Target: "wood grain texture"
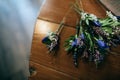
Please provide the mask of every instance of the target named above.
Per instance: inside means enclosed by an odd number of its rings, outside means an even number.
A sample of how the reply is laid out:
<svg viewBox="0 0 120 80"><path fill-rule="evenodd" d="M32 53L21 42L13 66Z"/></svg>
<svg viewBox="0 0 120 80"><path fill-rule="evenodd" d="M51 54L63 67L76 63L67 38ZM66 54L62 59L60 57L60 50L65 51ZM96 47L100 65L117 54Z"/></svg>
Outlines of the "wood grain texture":
<svg viewBox="0 0 120 80"><path fill-rule="evenodd" d="M58 0L60 1L56 0L47 0L45 4L42 9L42 11L39 16L38 18L41 19L57 23L60 23L63 18L69 9L71 10L70 11L68 15L67 14L66 24L72 26L74 26L76 23L77 18L78 20L78 15L76 15L76 12L72 9L70 9L70 5L72 3L76 1L74 0ZM99 17L103 17L105 16L105 12L103 8L99 5L97 0L81 0L83 7L83 9L87 12L92 13L98 16Z"/></svg>
<svg viewBox="0 0 120 80"><path fill-rule="evenodd" d="M34 67L36 69L37 73L36 75L31 77L30 80L64 80L68 79L69 80L77 80L77 79L67 74L63 73L51 68L41 65L31 61L30 64L30 66ZM46 75L46 73L47 73L47 74Z"/></svg>
<svg viewBox="0 0 120 80"><path fill-rule="evenodd" d="M41 41L49 31L55 31L59 25L60 24L57 24L62 18L64 14L68 7L66 7L64 8L65 3L67 6L69 2L74 0L65 0L67 1L62 0L58 1L54 0L47 0L47 1L43 8L38 20L37 21L35 28L32 45L30 61L31 61L31 64L34 64L38 71L39 71L36 77L30 78L32 80L50 80L48 79L55 80L70 80L70 78L73 80L77 79L78 80L120 80L120 59L119 61L120 56L113 55L109 55L106 60L104 64L99 67L99 69L97 69L95 68L95 64L91 62L92 63L83 62L80 58L79 61L79 67L77 68L75 68L73 64L73 60L72 56L68 55L67 54L64 49L64 47L63 45L65 40L70 36L75 34L75 29L74 27L70 27L74 24L75 20L72 24L72 20L70 23L69 21L70 26L65 26L60 35L60 48L57 54L57 56L53 56L47 53L47 49L46 47ZM100 17L104 17L105 15L105 11L100 6L97 2L97 0L82 0L82 1L85 11L96 14L96 15ZM120 53L119 49L120 47L119 45L117 48L113 48L113 51L115 51L118 53ZM55 10L56 9L62 10L60 12ZM76 20L76 17L72 16L73 19ZM47 76L49 77L47 79L43 79ZM49 13L45 13L48 9ZM53 75L56 74L57 76L57 78ZM52 14L54 16L49 16ZM71 21L71 18L67 18L70 19ZM42 19L44 18L45 20Z"/></svg>
<svg viewBox="0 0 120 80"><path fill-rule="evenodd" d="M67 20L66 18L66 24L68 25L72 25L72 26L76 24L77 17L76 14L73 9L69 8L71 7L71 3L72 3L76 0L47 0L45 4L42 9L42 11L39 16L38 18L41 19L47 20L52 22L59 23L60 23L64 16L66 15ZM67 16L66 14L69 10L69 14Z"/></svg>

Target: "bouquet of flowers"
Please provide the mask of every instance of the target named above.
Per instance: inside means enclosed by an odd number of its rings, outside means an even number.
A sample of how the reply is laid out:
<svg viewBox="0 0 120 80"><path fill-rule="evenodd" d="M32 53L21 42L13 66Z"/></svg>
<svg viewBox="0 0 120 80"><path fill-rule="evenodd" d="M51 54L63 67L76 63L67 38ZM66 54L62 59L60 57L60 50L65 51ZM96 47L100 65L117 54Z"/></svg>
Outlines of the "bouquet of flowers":
<svg viewBox="0 0 120 80"><path fill-rule="evenodd" d="M73 55L73 58L74 64L77 68L78 64L78 58L81 57L82 57L82 59L89 61L94 61L96 65L96 67L103 62L107 54L107 51L109 51L111 46L118 46L116 45L120 44L120 27L119 29L120 23L120 16L116 16L114 15L109 11L106 12L106 17L101 19L102 18L97 18L97 16L93 14L88 13L81 10L78 4L79 3L74 3L73 6L74 10L80 15L79 20L77 23L76 28L76 34L74 36L70 36L65 42L65 50L69 53Z"/></svg>
<svg viewBox="0 0 120 80"><path fill-rule="evenodd" d="M43 42L46 46L47 44L47 47L50 54L51 52L55 54L53 55L57 55L55 53L57 52L59 48L59 44L60 38L59 36L60 32L62 29L64 25L64 22L62 21L58 28L55 32L49 32L49 34L45 37L42 39L42 44Z"/></svg>

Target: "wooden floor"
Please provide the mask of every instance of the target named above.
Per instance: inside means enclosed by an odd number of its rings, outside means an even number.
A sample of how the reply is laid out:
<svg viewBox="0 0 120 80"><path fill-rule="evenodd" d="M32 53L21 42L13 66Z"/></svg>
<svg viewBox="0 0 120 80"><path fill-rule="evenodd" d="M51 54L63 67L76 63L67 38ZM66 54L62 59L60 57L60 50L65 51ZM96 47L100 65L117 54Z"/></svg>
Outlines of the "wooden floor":
<svg viewBox="0 0 120 80"><path fill-rule="evenodd" d="M41 43L41 41L49 31L55 31L59 25L60 21L61 21L65 14L68 10L71 2L74 2L74 0L46 0L46 2L43 7L41 12L36 23L33 39L31 52L30 61L30 68L31 66L35 68L37 72L37 74L31 77L30 76L30 80L120 80L120 56L110 55L108 57L105 64L98 69L95 68L95 64L91 63L83 63L80 59L79 62L79 67L77 68L74 67L73 62L72 56L68 56L65 51L63 46L64 42L70 35L74 35L75 33L75 28L74 26L76 22L78 16L74 12L71 8L70 13L67 17L66 24L66 25L62 31L60 37L61 38L60 43L60 49L57 56L56 57L51 55L47 53L47 49L45 45ZM104 17L105 15L105 11L98 2L98 0L82 0L84 10L90 13L92 13L98 16L99 17ZM119 53L120 53L119 49L120 47L120 46L114 49L113 50Z"/></svg>

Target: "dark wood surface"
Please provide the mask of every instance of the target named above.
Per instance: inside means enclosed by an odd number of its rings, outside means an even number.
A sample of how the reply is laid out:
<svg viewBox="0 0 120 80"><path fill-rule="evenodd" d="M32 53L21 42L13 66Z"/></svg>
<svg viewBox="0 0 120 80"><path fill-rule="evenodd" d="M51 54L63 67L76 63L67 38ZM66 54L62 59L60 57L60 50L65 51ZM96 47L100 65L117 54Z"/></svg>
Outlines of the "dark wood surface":
<svg viewBox="0 0 120 80"><path fill-rule="evenodd" d="M64 27L60 35L61 40L60 41L60 48L58 52L57 56L53 56L48 53L47 54L47 49L45 45L41 43L41 41L49 31L55 31L59 25L59 24L66 12L69 8L71 1L73 2L75 0L46 0L46 1L45 5L44 5L36 23L33 39L31 51L30 62L30 66L32 66L36 69L37 73L35 76L30 77L30 80L120 80L120 59L119 61L120 56L113 55L109 55L106 60L104 64L105 65L100 66L99 69L96 69L94 63L86 63L82 61L79 58L79 67L77 68L74 67L73 62L72 56L66 54L66 53L63 46L64 42L70 35L74 35L75 34L75 30L74 26L77 19L77 15L71 9L71 12L68 17L66 24L69 26L64 26ZM83 6L85 11L95 14L99 17L104 17L105 15L105 11L99 4L97 0L82 0ZM113 48L113 51L115 51L118 53L120 53L119 49L120 47L120 46L116 48Z"/></svg>

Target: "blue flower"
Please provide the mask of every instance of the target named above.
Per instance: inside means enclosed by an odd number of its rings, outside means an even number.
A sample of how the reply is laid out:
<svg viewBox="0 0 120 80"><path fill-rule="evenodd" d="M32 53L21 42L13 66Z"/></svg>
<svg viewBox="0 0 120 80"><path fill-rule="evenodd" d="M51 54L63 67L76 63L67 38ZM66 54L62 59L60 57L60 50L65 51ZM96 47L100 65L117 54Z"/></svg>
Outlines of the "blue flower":
<svg viewBox="0 0 120 80"><path fill-rule="evenodd" d="M92 21L94 26L99 27L101 26L101 23L98 21Z"/></svg>
<svg viewBox="0 0 120 80"><path fill-rule="evenodd" d="M75 39L72 43L71 45L74 46L78 45L77 44L77 39Z"/></svg>
<svg viewBox="0 0 120 80"><path fill-rule="evenodd" d="M83 32L80 37L82 37L80 38L84 40L84 37L85 39Z"/></svg>
<svg viewBox="0 0 120 80"><path fill-rule="evenodd" d="M97 40L98 46L101 48L108 48L107 44L105 43L103 43L105 42L101 40Z"/></svg>
<svg viewBox="0 0 120 80"><path fill-rule="evenodd" d="M47 35L46 38L45 36L42 40L42 43L49 45L51 42L49 38L48 37Z"/></svg>
<svg viewBox="0 0 120 80"><path fill-rule="evenodd" d="M120 16L116 16L118 20L120 20Z"/></svg>
<svg viewBox="0 0 120 80"><path fill-rule="evenodd" d="M76 43L73 41L71 45L74 46L75 46Z"/></svg>

